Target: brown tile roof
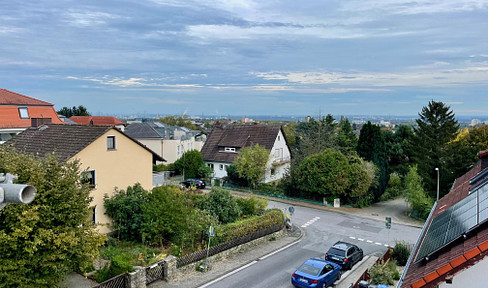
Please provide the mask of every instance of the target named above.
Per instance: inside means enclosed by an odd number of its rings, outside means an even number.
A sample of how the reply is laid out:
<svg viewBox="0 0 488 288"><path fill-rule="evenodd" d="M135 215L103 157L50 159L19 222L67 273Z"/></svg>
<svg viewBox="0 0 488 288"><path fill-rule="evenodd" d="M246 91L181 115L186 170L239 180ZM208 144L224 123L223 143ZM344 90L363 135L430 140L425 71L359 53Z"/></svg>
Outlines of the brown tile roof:
<svg viewBox="0 0 488 288"><path fill-rule="evenodd" d="M278 133L281 129L281 126L271 125L229 125L224 127L215 127L209 135L201 151L204 161L210 161L232 163L238 155L237 153L219 152L219 147L233 147L237 150L251 145L252 143L264 146L267 150L271 150L277 137Z"/></svg>
<svg viewBox="0 0 488 288"><path fill-rule="evenodd" d="M43 101L30 97L17 93L4 89L0 89L0 105L15 105L36 106L54 106L53 104Z"/></svg>
<svg viewBox="0 0 488 288"><path fill-rule="evenodd" d="M86 125L90 125L91 123L89 122L93 121L92 125L102 125L107 126L122 125L126 125L125 123L114 117L110 116L73 116L68 119L79 124Z"/></svg>
<svg viewBox="0 0 488 288"><path fill-rule="evenodd" d="M70 159L108 131L115 128L111 126L72 125L49 124L34 128L30 128L25 130L8 141L4 144L23 152L33 154L42 157L48 154L54 153L58 157L59 161L66 161ZM145 146L123 133L118 131L148 151L153 155L153 159L164 161L160 156L156 154Z"/></svg>
<svg viewBox="0 0 488 288"><path fill-rule="evenodd" d="M445 280L447 275L454 275L459 271L473 265L488 254L488 225L485 223L476 228L472 232L468 233L466 239L459 239L443 248L432 256L427 262L423 261L415 262L416 255L421 245L418 245L417 250L412 252L413 254L411 262L406 272L402 283L400 287L423 288L433 287L439 283ZM420 235L422 241L433 219L469 195L469 190L488 180L488 176L479 173L486 171L486 155L480 155L482 157L478 163L465 174L458 178L455 182L450 192L445 196L439 200L432 214L431 218L426 224L423 235ZM472 178L478 175L483 176L475 183L470 183Z"/></svg>

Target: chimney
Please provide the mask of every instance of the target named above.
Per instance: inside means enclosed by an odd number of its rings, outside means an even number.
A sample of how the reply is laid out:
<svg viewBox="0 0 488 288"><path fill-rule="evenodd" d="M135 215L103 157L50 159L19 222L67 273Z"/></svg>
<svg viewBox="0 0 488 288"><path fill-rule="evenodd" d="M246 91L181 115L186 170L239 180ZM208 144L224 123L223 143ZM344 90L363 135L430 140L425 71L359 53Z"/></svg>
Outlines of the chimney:
<svg viewBox="0 0 488 288"><path fill-rule="evenodd" d="M36 128L37 128L43 125L52 123L52 118L31 118L31 127Z"/></svg>
<svg viewBox="0 0 488 288"><path fill-rule="evenodd" d="M483 150L478 153L479 158L481 162L481 170L483 170L488 167L488 150Z"/></svg>

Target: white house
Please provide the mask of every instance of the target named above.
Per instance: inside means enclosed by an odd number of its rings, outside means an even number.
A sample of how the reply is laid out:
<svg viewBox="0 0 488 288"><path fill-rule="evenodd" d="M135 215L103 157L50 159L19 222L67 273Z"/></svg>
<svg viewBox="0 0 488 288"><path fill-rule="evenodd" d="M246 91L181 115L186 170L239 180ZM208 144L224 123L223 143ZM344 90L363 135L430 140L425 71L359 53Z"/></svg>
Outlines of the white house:
<svg viewBox="0 0 488 288"><path fill-rule="evenodd" d="M227 176L226 167L233 163L241 149L252 144L256 144L264 146L270 153L268 162L263 177L263 183L268 183L282 178L290 166L291 154L281 126L271 125L230 125L223 127L215 127L209 135L201 151L205 163L214 170L213 178L217 179L221 179Z"/></svg>

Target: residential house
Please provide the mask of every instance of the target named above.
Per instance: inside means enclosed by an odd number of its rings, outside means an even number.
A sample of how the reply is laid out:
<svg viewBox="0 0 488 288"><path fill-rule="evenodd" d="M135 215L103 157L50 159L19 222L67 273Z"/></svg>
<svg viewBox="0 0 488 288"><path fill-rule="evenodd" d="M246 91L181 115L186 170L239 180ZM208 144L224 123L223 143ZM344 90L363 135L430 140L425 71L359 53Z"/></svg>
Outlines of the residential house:
<svg viewBox="0 0 488 288"><path fill-rule="evenodd" d="M450 192L435 204L419 238L413 250L404 272L397 287L402 288L423 288L438 287L442 288L475 287L488 287L488 257L485 257L488 253L488 149L479 153L480 161L464 175L456 179Z"/></svg>
<svg viewBox="0 0 488 288"><path fill-rule="evenodd" d="M44 121L61 124L63 123L57 115L53 104L33 98L23 95L4 89L0 89L0 144L1 144L10 139L27 128L31 126L31 119L36 118L41 118L46 119Z"/></svg>
<svg viewBox="0 0 488 288"><path fill-rule="evenodd" d="M113 126L118 129L124 132L126 125L127 124L114 117L108 116L73 116L68 119L78 124L85 125L92 125L109 126Z"/></svg>
<svg viewBox="0 0 488 288"><path fill-rule="evenodd" d="M137 183L141 184L143 188L148 190L152 189L152 165L157 160L163 162L162 158L137 141L128 136L119 130L111 126L70 125L48 124L43 126L29 128L8 141L5 145L10 145L20 151L41 156L52 153L58 157L59 161L80 161L81 169L86 176L92 190L93 222L99 224L99 230L104 233L111 231L107 224L111 223L111 219L106 215L103 203L104 194L113 195L115 186L122 190Z"/></svg>
<svg viewBox="0 0 488 288"><path fill-rule="evenodd" d="M290 166L291 154L281 126L271 125L230 125L226 126L216 126L209 135L202 149L203 158L206 164L213 169L214 173L213 178L221 179L227 176L226 168L236 159L240 150L253 144L263 145L269 152L269 159L263 174L263 182L266 183L277 180L282 178L288 170Z"/></svg>
<svg viewBox="0 0 488 288"><path fill-rule="evenodd" d="M141 123L131 123L126 129L125 133L143 144L166 160L168 164L173 163L181 157L184 152L192 150L201 151L204 142L207 137L196 130L191 130L185 127L178 127L169 125L159 122L143 122Z"/></svg>

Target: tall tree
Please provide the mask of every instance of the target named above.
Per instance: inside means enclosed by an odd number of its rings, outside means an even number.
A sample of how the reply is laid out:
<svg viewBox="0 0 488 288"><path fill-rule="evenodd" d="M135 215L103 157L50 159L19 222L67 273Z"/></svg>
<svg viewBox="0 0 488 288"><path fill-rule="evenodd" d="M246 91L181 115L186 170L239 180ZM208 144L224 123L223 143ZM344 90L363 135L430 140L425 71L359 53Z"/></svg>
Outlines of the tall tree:
<svg viewBox="0 0 488 288"><path fill-rule="evenodd" d="M69 118L73 116L91 116L91 115L88 111L83 105L79 105L78 107L74 106L72 108L64 107L57 111L58 114L63 115L68 118Z"/></svg>
<svg viewBox="0 0 488 288"><path fill-rule="evenodd" d="M50 156L40 159L31 155L21 154L9 149L0 146L0 171L14 174L19 176L18 183L27 183L34 186L38 190L33 202L26 205L10 204L0 211L0 287L55 287L66 274L74 270L84 270L93 264L93 260L98 256L98 248L107 237L98 233L89 221L90 188L81 184L79 166L78 162L58 162L54 156Z"/></svg>
<svg viewBox="0 0 488 288"><path fill-rule="evenodd" d="M383 131L387 148L387 155L389 160L389 164L392 171L400 174L401 175L405 175L408 173L409 167L412 162L413 152L413 148L412 143L414 135L411 127L406 125L401 125L395 130L395 134L389 131Z"/></svg>
<svg viewBox="0 0 488 288"><path fill-rule="evenodd" d="M386 189L390 174L388 160L386 150L386 145L384 137L379 126L375 125L374 126L369 120L368 123L363 125L360 132L357 149L359 156L366 160L374 163L379 168L379 179L378 186L373 190L375 201L379 199Z"/></svg>
<svg viewBox="0 0 488 288"><path fill-rule="evenodd" d="M185 178L204 178L214 171L204 163L202 153L196 150L191 150L187 151L176 161L173 164L174 169L180 174L184 174Z"/></svg>
<svg viewBox="0 0 488 288"><path fill-rule="evenodd" d="M338 125L338 133L336 139L337 146L340 151L344 154L346 154L351 151L355 151L357 146L358 138L354 132L351 124L347 118L342 117Z"/></svg>
<svg viewBox="0 0 488 288"><path fill-rule="evenodd" d="M236 166L239 177L246 179L251 187L255 188L257 185L263 178L267 161L268 161L270 152L263 146L256 144L251 145L240 150L238 155L234 162Z"/></svg>
<svg viewBox="0 0 488 288"><path fill-rule="evenodd" d="M418 166L418 173L423 179L425 187L432 197L435 198L436 192L437 173L434 168L440 168L440 196L446 194L451 184L449 181L449 176L452 171L448 164L453 155L449 155L447 147L448 143L456 138L457 131L459 130L459 125L452 110L447 105L442 102L437 102L433 100L429 102L428 106L424 106L419 114L420 119L416 119L417 127L414 127L416 148L415 153L415 161Z"/></svg>

